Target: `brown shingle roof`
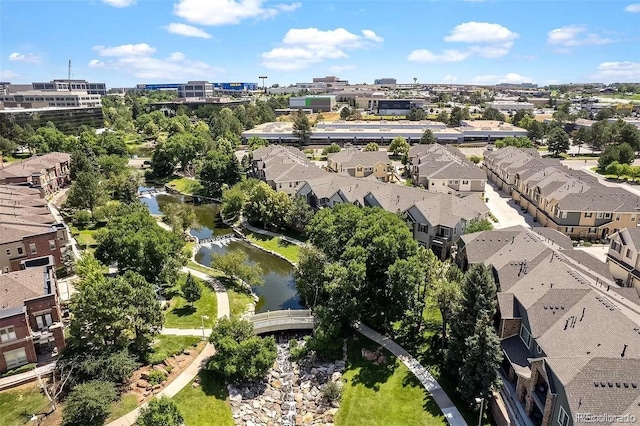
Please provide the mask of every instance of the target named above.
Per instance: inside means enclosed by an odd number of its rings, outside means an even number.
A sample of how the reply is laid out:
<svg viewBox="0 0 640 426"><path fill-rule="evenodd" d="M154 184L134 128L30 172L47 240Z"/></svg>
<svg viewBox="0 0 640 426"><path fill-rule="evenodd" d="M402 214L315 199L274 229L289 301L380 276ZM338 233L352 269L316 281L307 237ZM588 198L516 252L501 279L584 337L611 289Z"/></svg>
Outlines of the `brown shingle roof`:
<svg viewBox="0 0 640 426"><path fill-rule="evenodd" d="M47 294L44 285L43 269L39 268L32 268L24 270L0 274L0 309L21 306L25 300L45 295Z"/></svg>

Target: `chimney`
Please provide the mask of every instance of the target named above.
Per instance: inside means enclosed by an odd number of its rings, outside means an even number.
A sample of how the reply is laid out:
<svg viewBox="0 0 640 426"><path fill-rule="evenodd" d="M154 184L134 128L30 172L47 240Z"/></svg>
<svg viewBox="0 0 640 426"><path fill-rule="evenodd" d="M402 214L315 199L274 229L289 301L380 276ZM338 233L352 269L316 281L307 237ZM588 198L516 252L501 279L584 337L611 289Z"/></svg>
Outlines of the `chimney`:
<svg viewBox="0 0 640 426"><path fill-rule="evenodd" d="M621 354L621 357L624 358L626 350L628 345L626 344L624 344L623 350Z"/></svg>

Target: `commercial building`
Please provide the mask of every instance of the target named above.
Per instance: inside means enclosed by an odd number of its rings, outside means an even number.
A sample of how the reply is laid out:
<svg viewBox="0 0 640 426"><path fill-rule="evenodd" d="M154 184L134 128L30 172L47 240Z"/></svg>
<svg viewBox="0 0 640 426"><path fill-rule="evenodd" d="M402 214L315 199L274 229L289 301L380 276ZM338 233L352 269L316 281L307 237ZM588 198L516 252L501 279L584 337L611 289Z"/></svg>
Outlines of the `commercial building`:
<svg viewBox="0 0 640 426"><path fill-rule="evenodd" d="M502 101L493 101L487 103L486 106L488 108L492 108L501 111L516 111L521 110L532 111L534 108L534 104L529 102L524 102Z"/></svg>
<svg viewBox="0 0 640 426"><path fill-rule="evenodd" d="M43 364L54 360L65 346L65 340L54 269L50 266L40 266L10 273L0 274L0 292L3 296L0 300L0 374L29 363L36 363Z"/></svg>
<svg viewBox="0 0 640 426"><path fill-rule="evenodd" d="M33 107L38 104L30 102L23 102L21 103L8 103L0 104L0 128L16 124L22 127L28 124L35 129L44 126L49 122L53 123L57 129L67 134L77 134L79 127L85 125L94 128L100 128L104 127L104 119L102 107Z"/></svg>
<svg viewBox="0 0 640 426"><path fill-rule="evenodd" d="M319 122L310 135L309 144L350 143L356 145L365 145L370 142L375 142L381 145L388 145L396 136L402 136L410 143L418 143L426 129L431 130L439 143L460 143L477 141L490 142L509 136L527 136L526 130L503 123L490 121L465 121L462 126L454 128L448 127L442 123L431 121L388 121L349 121ZM266 139L273 143L297 143L298 139L293 134L293 122L272 122L262 124L242 133L242 137L245 141L254 136Z"/></svg>
<svg viewBox="0 0 640 426"><path fill-rule="evenodd" d="M374 81L374 85L382 85L395 87L396 83L397 85L397 80L394 78L382 78L378 79L375 79Z"/></svg>
<svg viewBox="0 0 640 426"><path fill-rule="evenodd" d="M137 89L144 90L154 91L155 90L174 91L178 91L183 84L177 83L161 83L159 84L137 84Z"/></svg>
<svg viewBox="0 0 640 426"><path fill-rule="evenodd" d="M206 81L190 81L185 84L181 84L178 88L178 98L206 98L214 96L214 88L213 84Z"/></svg>
<svg viewBox="0 0 640 426"><path fill-rule="evenodd" d="M291 109L304 108L309 108L313 110L313 112L331 112L336 105L336 96L330 96L312 95L314 96L294 97L289 97L289 106Z"/></svg>
<svg viewBox="0 0 640 426"><path fill-rule="evenodd" d="M618 286L612 278L606 264L583 252L572 248L571 242L567 237L547 228L526 229L519 226L464 235L459 240L456 261L465 270L472 264L484 263L492 267L497 286L497 311L494 321L504 357L499 372L502 382L498 392L491 401L492 407L502 405L505 416L495 423L534 426L569 426L584 422L602 425L618 422L635 422L640 416L640 341L638 337L640 301L637 290Z"/></svg>
<svg viewBox="0 0 640 426"><path fill-rule="evenodd" d="M606 238L613 233L625 228L635 228L640 220L640 197L621 188L604 186L593 176L581 170L569 169L557 160L549 158L541 158L536 150L507 147L490 152L484 154L484 166L488 176L524 210L531 214L536 222L559 231L573 238L593 240Z"/></svg>
<svg viewBox="0 0 640 426"><path fill-rule="evenodd" d="M329 87L338 85L343 86L349 85L349 82L346 80L342 80L335 76L327 76L325 77L321 77L313 78L313 83L324 83L328 85Z"/></svg>
<svg viewBox="0 0 640 426"><path fill-rule="evenodd" d="M92 94L106 96L107 92L106 83L91 83L85 80L78 80L58 79L47 82L36 82L32 83L33 90L50 91L83 91Z"/></svg>
<svg viewBox="0 0 640 426"><path fill-rule="evenodd" d="M0 95L0 102L5 103L13 103L17 104L26 103L39 103L39 106L58 107L101 107L101 95L77 91L50 91L32 90L30 91L25 91Z"/></svg>

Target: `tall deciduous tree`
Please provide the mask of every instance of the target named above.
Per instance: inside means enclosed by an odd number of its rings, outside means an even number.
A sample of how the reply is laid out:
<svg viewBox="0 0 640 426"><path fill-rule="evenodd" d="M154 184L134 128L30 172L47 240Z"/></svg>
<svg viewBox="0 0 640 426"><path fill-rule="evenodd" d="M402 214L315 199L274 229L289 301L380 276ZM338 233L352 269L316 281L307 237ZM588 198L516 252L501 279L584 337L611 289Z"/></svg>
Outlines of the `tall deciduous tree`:
<svg viewBox="0 0 640 426"><path fill-rule="evenodd" d="M562 153L566 153L569 149L570 139L567 133L563 129L555 127L557 128L552 129L549 135L548 140L548 148L551 153L556 156Z"/></svg>
<svg viewBox="0 0 640 426"><path fill-rule="evenodd" d="M505 121L505 116L501 112L496 109L492 108L486 108L483 112L481 118L484 120L488 120Z"/></svg>
<svg viewBox="0 0 640 426"><path fill-rule="evenodd" d="M430 129L426 129L422 136L420 140L420 144L433 144L437 142L436 138L432 131Z"/></svg>
<svg viewBox="0 0 640 426"><path fill-rule="evenodd" d="M205 191L209 196L218 197L221 195L223 186L226 185L231 186L240 181L241 177L240 170L240 166L236 156L233 153L229 154L225 154L219 151L210 151L207 155L203 162L199 173L199 177Z"/></svg>
<svg viewBox="0 0 640 426"><path fill-rule="evenodd" d="M307 202L304 197L296 197L293 201L288 212L287 211L286 221L287 225L300 231L304 231L306 227L312 219L314 215L314 211Z"/></svg>
<svg viewBox="0 0 640 426"><path fill-rule="evenodd" d="M262 268L258 265L251 265L247 263L248 257L241 249L233 249L224 254L214 255L212 258L211 267L219 270L229 277L242 280L245 283L250 286L256 286L264 284Z"/></svg>
<svg viewBox="0 0 640 426"><path fill-rule="evenodd" d="M184 420L176 403L168 397L163 396L159 398L153 398L146 407L142 408L136 422L137 426L180 426L184 424Z"/></svg>
<svg viewBox="0 0 640 426"><path fill-rule="evenodd" d="M308 116L301 111L298 111L294 117L293 131L293 135L300 141L300 143L305 145L308 144L310 137L312 133L311 124L309 120Z"/></svg>
<svg viewBox="0 0 640 426"><path fill-rule="evenodd" d="M379 147L377 143L373 142L371 142L367 144L364 149L365 152L374 152L379 151Z"/></svg>
<svg viewBox="0 0 640 426"><path fill-rule="evenodd" d="M116 391L114 386L110 383L98 381L94 381L79 385L72 390L67 399L64 407L62 425L65 426L102 426L110 413L112 403L116 397Z"/></svg>
<svg viewBox="0 0 640 426"><path fill-rule="evenodd" d="M95 172L83 172L78 175L76 180L72 184L67 199L65 203L65 207L82 210L81 209L93 210L107 200L100 182L100 175Z"/></svg>
<svg viewBox="0 0 640 426"><path fill-rule="evenodd" d="M394 138L389 146L388 150L394 154L392 155L404 155L408 153L410 147L408 143L405 138L401 136L398 136Z"/></svg>

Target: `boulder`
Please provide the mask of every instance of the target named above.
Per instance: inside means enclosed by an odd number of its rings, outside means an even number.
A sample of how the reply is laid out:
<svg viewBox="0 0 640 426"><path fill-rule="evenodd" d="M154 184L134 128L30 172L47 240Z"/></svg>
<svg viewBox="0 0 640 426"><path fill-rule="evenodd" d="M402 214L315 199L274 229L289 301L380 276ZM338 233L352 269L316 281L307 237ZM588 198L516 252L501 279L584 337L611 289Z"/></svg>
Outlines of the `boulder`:
<svg viewBox="0 0 640 426"><path fill-rule="evenodd" d="M192 382L192 387L194 388L198 388L200 386L199 383L195 382L193 384Z"/></svg>
<svg viewBox="0 0 640 426"><path fill-rule="evenodd" d="M313 414L311 413L305 413L302 418L303 425L304 424L311 424L313 421Z"/></svg>
<svg viewBox="0 0 640 426"><path fill-rule="evenodd" d="M137 387L140 388L145 389L149 387L149 382L141 379L136 384Z"/></svg>

